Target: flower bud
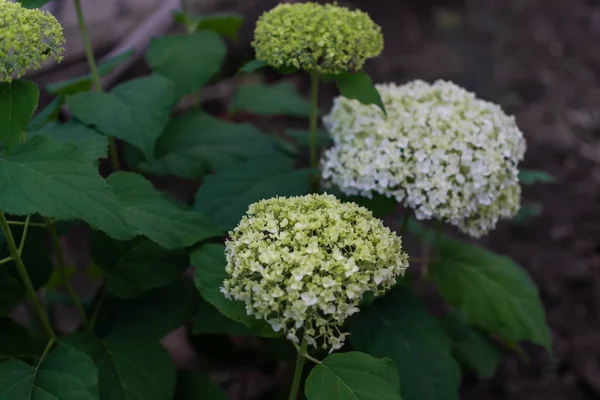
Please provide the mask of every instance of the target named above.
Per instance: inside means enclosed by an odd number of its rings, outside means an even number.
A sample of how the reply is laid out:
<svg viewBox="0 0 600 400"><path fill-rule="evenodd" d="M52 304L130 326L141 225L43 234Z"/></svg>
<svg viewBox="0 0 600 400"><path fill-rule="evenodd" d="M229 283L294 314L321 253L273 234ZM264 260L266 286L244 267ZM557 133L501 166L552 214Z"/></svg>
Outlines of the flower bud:
<svg viewBox="0 0 600 400"><path fill-rule="evenodd" d="M342 72L360 70L367 59L378 56L383 48L383 38L380 27L372 21L366 13L330 4L322 5L315 3L280 4L262 15L257 22L253 44L256 52L256 58L274 67L294 67L305 71L329 74L338 74Z"/></svg>

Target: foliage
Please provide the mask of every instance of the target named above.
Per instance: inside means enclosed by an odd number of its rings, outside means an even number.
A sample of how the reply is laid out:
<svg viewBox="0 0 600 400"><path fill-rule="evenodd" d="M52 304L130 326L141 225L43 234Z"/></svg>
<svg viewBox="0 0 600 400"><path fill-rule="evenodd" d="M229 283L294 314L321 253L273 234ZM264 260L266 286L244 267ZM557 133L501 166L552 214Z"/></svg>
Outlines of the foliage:
<svg viewBox="0 0 600 400"><path fill-rule="evenodd" d="M289 362L287 354L295 349L298 356L289 399L302 391L307 399L457 400L462 374L491 379L500 363L503 347L516 348L524 340L551 350L551 338L539 292L527 272L508 257L414 223L410 212L451 223L459 221L432 213L416 194L447 186L442 178L426 179L424 160L446 157L429 144L432 129L408 129L423 116L443 118L451 111L444 96L451 96L458 111L437 128L461 127L448 145L472 162L470 170L458 168L451 179L478 178L472 188L489 187L501 193L510 175L512 210L518 208L520 184L552 183L555 178L542 171L517 169L522 144L511 119L457 88L445 86L422 102L385 91L361 69L364 62L382 51L381 29L364 13L332 5L301 4L283 5L260 17L254 36L257 59L236 67L238 74L259 74L268 67L281 74L307 72L312 78L310 101L289 79L267 83L262 77L234 88L225 117L212 115L199 104L181 113L175 111L180 101L227 76L227 43L237 39L244 18L236 14L195 15L184 9L173 14L187 32L154 38L144 58L152 72L102 92L100 80L132 56L131 50L96 66L93 57L88 58L91 73L46 85L45 90L56 97L40 110L38 84L17 77L50 56L60 58L62 37L50 17L36 10L45 0L20 0L18 4L0 0L0 25L8 13L24 25L9 24L9 41L0 46L0 137L0 399L226 399L226 392L208 377L211 371L179 371L160 340L182 326L198 348L209 348L220 363L239 350L228 337L242 338L252 352L251 362ZM322 130L318 128L318 84L334 80L341 95ZM461 197L465 187L447 189L465 202L446 204L462 210L467 219L488 211L489 199L479 193ZM70 334L62 334L55 324L56 303L76 309L80 324ZM69 265L65 247L74 236L86 239L80 250L90 261L89 266ZM71 279L84 266L98 289L81 298L72 287ZM418 136L409 145L431 153L403 152L382 163L383 155L404 147L398 137L399 125ZM505 133L481 148L474 145L473 129L492 126ZM439 314L432 314L423 299L433 285L445 302ZM543 206L535 203L523 207L512 223L522 225ZM421 259L403 246L409 234L432 256ZM466 121L463 114L475 106L485 108L496 126L480 116ZM403 173L394 162L403 159L402 168L414 167L420 178L393 180ZM471 154L482 154L499 165L491 175ZM411 103L422 114L401 120L402 106ZM175 181L194 187L187 199L176 194ZM13 311L25 303L29 318L16 322ZM339 352L324 356L315 346L317 342ZM71 117L66 121L58 119L62 106L68 106ZM407 202L393 190L408 190L414 198ZM84 17L79 14L84 44L88 46ZM407 207L401 221L395 216L401 202ZM28 26L39 36L29 38L23 34ZM397 234L377 220L384 217ZM330 153L339 147L335 167ZM51 24L39 32L41 22Z"/></svg>

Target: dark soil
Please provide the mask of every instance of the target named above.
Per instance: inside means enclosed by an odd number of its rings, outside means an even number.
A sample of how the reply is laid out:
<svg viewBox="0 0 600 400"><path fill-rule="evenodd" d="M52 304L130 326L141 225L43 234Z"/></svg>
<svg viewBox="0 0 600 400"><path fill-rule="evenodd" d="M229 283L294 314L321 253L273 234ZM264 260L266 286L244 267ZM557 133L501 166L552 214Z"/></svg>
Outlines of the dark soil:
<svg viewBox="0 0 600 400"><path fill-rule="evenodd" d="M528 147L524 168L547 170L559 180L555 184L525 187L523 199L543 204L543 214L520 227L506 223L482 241L486 246L515 258L532 276L538 285L552 331L554 358L549 357L540 349L526 347L531 362L524 362L514 355L507 355L495 378L486 382L464 381L461 398L465 400L485 399L572 400L600 398L600 0L357 0L338 2L345 5L354 5L366 11L383 27L386 43L383 56L370 62L367 68L376 82L393 81L449 79L468 88L482 97L502 104L507 111L514 114L527 139ZM257 389L282 371L276 367L270 378L254 371L237 374L230 369L221 383ZM248 44L256 15L275 4L275 0L243 0L239 8L248 18L240 43ZM236 54L251 54L249 46L236 46ZM181 341L185 338L178 334L169 339L169 343ZM187 360L186 348L182 348L179 356ZM323 100L331 99L332 93L325 93Z"/></svg>

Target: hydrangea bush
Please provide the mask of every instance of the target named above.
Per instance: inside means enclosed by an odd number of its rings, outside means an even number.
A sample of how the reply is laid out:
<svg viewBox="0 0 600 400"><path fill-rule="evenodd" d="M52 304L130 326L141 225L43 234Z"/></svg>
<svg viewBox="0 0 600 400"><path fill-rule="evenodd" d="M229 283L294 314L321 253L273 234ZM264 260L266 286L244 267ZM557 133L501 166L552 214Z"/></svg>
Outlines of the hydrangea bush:
<svg viewBox="0 0 600 400"><path fill-rule="evenodd" d="M153 38L144 59L153 73L105 88L101 79L133 55L133 50L97 64L79 0L74 1L90 73L43 87L55 98L43 108L38 107L40 88L26 76L48 60L60 61L64 43L61 25L50 15L35 8L45 1L0 1L0 317L0 400L47 399L71 400L227 398L226 392L208 377L214 365L227 365L231 357L252 359L252 367L273 374L265 365L289 365L288 374L271 386L269 398L416 400L457 400L462 376L493 377L503 351L516 350L524 340L551 349L550 335L535 284L517 263L462 238L484 236L514 217L521 207L521 185L552 180L544 172L518 170L527 146L513 116L455 84L447 81L373 84L362 65L383 51L382 29L364 12L330 4L305 3L281 4L257 19L253 43L257 58L240 67L240 73L260 75L262 68L310 76L310 101L288 81L240 85L229 100L230 117L240 111L252 116L252 123L211 115L196 101L182 113L175 110L211 82L229 78L224 68L229 40L236 40L244 17L231 13L193 15L185 1L174 16L185 32ZM192 372L176 366L160 339L181 328L206 367ZM192 205L154 186L155 177L185 178L196 192ZM307 129L284 128L275 135L261 131L273 115L307 119ZM72 236L86 240L89 264L72 266L69 258ZM335 83L340 92L330 108L320 109L318 90L323 81ZM94 293L83 295L70 283L74 273L86 272ZM57 323L56 311L66 307L78 315L75 327ZM433 314L426 305L433 286L446 303ZM193 265L193 279L185 272Z"/></svg>

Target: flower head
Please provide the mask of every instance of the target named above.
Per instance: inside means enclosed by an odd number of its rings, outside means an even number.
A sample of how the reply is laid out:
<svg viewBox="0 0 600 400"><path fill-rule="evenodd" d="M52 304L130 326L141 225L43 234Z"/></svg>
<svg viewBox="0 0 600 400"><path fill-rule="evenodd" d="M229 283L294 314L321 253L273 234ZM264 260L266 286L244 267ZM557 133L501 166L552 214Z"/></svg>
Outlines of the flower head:
<svg viewBox="0 0 600 400"><path fill-rule="evenodd" d="M61 61L64 40L62 28L58 21L49 13L36 9L26 9L19 4L4 0L0 0L0 82L8 82L23 75L27 70L38 68L49 56Z"/></svg>
<svg viewBox="0 0 600 400"><path fill-rule="evenodd" d="M402 250L401 239L387 228L366 209L352 203L342 203L332 195L308 195L299 197L280 197L260 201L251 205L239 224L231 233L226 245L227 266L226 271L229 276L225 281L222 290L227 297L245 302L248 314L269 322L275 331L283 330L289 339L297 343L301 336L314 346L320 343L323 348L338 349L343 345L346 334L339 329L347 317L358 311L358 306L365 291L380 294L391 287L408 266L407 256Z"/></svg>
<svg viewBox="0 0 600 400"><path fill-rule="evenodd" d="M322 177L325 184L335 184L344 194L368 196L377 193L393 198L413 209L418 219L438 219L457 226L465 233L478 237L493 229L499 220L514 216L519 209L520 195L517 165L523 158L526 147L525 140L513 117L509 117L497 105L478 99L471 93L449 82L439 81L432 84L417 80L400 86L393 83L376 85L386 106L387 117L375 106L366 106L357 101L339 97L335 100L333 108L324 121L334 140L334 145L324 155Z"/></svg>
<svg viewBox="0 0 600 400"><path fill-rule="evenodd" d="M275 67L292 66L305 71L333 74L360 69L366 60L380 54L383 48L383 38L380 27L372 21L366 13L329 4L324 5L308 2L309 3L281 4L263 14L256 23L255 38L252 44L255 49L257 58Z"/></svg>

